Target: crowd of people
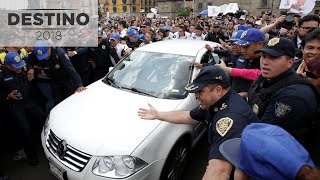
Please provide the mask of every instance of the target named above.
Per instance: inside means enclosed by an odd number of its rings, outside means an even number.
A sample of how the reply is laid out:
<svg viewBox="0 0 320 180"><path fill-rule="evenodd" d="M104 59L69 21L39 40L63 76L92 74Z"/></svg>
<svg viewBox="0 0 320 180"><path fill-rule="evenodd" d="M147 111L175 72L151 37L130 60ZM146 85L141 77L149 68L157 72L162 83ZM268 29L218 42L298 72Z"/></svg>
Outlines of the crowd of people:
<svg viewBox="0 0 320 180"><path fill-rule="evenodd" d="M208 125L209 161L203 179L230 179L232 170L235 178L283 177L283 179L294 179L298 177L308 179L319 179L320 173L314 168L320 165L320 120L319 116L320 68L320 19L318 15L294 15L293 22L286 22L286 15L280 14L263 13L259 16L249 15L233 16L229 14L212 18L199 16L195 17L159 18L149 19L140 15L136 17L101 17L98 26L98 47L51 47L45 42L38 42L32 47L10 47L2 48L0 56L0 109L2 116L0 123L1 137L12 136L2 142L9 144L14 160L27 159L30 165L37 165L36 141L46 118L52 108L73 93L84 91L89 84L104 77L117 62L136 48L159 41L168 41L178 39L185 39L216 42L221 44L223 48L217 50L208 46L204 47L209 51L215 51L221 58L221 64L201 64L192 62L195 67L201 69L199 75L186 88L187 92L194 93L199 103L199 107L190 111L158 112L151 104L149 109L139 109L138 115L143 119L157 119L174 123L192 123L203 122ZM246 146L241 140L245 137L254 143L263 143L264 138L251 140L245 133L248 126L255 131L260 128L270 128L268 125L273 125L288 133L280 134L293 144L299 144L299 148L287 150L280 158L292 157L294 164L288 168L291 174L273 175L255 173L254 165L258 161L241 152L242 156L251 160L253 164L245 167L236 163L228 156L229 148L223 143L234 138L241 138L239 151ZM274 169L274 173L281 173L282 167L269 165ZM269 146L270 151L276 153L277 146ZM299 151L296 156L289 154ZM250 123L263 125L250 126ZM302 150L304 158L299 157ZM251 149L251 154L258 150ZM261 166L269 166L267 162Z"/></svg>

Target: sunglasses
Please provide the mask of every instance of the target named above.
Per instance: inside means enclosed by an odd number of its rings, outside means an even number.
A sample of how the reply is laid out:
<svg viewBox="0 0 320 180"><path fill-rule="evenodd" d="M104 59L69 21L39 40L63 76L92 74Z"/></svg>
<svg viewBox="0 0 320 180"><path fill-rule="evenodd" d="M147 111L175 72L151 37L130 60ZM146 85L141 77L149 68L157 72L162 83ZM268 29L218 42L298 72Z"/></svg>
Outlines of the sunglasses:
<svg viewBox="0 0 320 180"><path fill-rule="evenodd" d="M313 79L318 79L319 77L315 74L311 72L304 69L303 68L303 73L305 73L306 77Z"/></svg>

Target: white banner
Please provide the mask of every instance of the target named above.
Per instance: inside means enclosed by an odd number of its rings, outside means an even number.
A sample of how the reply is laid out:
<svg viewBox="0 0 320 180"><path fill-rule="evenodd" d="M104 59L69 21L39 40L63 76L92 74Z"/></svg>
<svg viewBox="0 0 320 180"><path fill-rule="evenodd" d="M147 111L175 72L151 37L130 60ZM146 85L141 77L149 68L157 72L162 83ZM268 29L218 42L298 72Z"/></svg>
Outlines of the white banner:
<svg viewBox="0 0 320 180"><path fill-rule="evenodd" d="M280 4L279 9L290 9L290 12L295 13L299 13L306 14L310 13L313 9L315 5L315 0L281 0Z"/></svg>
<svg viewBox="0 0 320 180"><path fill-rule="evenodd" d="M239 9L238 4L236 3L229 3L225 10L224 9L223 15L227 14L228 13L233 13L233 14L237 12Z"/></svg>
<svg viewBox="0 0 320 180"><path fill-rule="evenodd" d="M212 17L217 16L220 12L220 7L216 6L208 6L208 17Z"/></svg>

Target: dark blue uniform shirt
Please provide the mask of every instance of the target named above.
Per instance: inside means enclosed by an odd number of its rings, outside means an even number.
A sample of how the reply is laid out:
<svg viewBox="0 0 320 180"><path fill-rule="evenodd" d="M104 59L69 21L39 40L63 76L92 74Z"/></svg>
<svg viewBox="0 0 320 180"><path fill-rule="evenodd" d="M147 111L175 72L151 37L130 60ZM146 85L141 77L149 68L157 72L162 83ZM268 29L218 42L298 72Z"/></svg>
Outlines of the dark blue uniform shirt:
<svg viewBox="0 0 320 180"><path fill-rule="evenodd" d="M246 101L233 90L231 90L220 99L220 100L210 107L208 111L204 110L199 107L194 109L190 111L190 116L194 119L202 122L206 122L208 129L209 155L209 159L217 159L226 160L223 156L219 151L219 146L225 141L232 138L239 138L244 128L249 124L253 122L257 122L258 118L252 110Z"/></svg>

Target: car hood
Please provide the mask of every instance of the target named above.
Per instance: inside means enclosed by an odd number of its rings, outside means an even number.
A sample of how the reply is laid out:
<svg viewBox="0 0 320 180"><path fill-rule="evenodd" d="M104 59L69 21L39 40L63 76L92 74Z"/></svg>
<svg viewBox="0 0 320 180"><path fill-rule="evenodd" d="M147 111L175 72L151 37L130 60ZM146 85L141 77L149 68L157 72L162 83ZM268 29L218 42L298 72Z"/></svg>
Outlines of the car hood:
<svg viewBox="0 0 320 180"><path fill-rule="evenodd" d="M93 155L128 155L157 127L161 121L155 120L141 120L137 114L139 108L148 108L148 103L152 104L157 110L173 110L182 100L172 100L160 99L144 96L121 90L108 86L101 81L97 81L89 86L84 92L74 94L56 106L50 113L49 127L59 138L64 140L71 146L83 152Z"/></svg>

